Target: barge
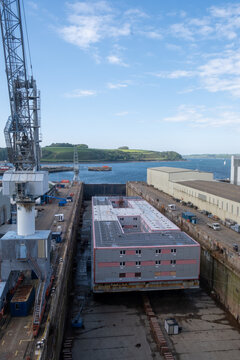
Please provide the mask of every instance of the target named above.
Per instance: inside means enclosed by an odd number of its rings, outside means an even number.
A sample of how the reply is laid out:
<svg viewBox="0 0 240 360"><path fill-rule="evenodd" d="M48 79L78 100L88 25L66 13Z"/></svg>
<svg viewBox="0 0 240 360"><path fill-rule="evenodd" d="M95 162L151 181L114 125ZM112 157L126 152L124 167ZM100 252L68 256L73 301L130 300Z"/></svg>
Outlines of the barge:
<svg viewBox="0 0 240 360"><path fill-rule="evenodd" d="M112 171L112 167L108 166L101 166L97 167L88 167L88 171Z"/></svg>

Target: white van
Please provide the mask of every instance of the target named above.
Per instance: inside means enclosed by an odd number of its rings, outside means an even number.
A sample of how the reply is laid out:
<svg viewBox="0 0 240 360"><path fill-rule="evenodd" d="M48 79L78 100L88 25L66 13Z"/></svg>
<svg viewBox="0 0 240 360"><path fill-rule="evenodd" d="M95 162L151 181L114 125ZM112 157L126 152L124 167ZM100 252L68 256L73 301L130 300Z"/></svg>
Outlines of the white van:
<svg viewBox="0 0 240 360"><path fill-rule="evenodd" d="M168 206L169 210L175 211L176 209L176 205L174 204L169 204Z"/></svg>

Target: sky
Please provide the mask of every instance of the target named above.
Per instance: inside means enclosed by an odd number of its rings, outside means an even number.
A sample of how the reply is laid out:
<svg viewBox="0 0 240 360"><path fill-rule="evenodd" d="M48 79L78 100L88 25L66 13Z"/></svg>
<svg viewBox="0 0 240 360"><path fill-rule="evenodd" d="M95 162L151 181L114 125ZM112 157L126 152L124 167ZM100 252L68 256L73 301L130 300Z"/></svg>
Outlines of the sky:
<svg viewBox="0 0 240 360"><path fill-rule="evenodd" d="M144 149L160 151L176 151L182 154L213 153L240 153L240 1L196 0L122 0L102 1L24 0L24 4L34 77L41 92L41 117L42 147L57 142L68 142L74 144L85 144L93 148L117 148L121 146L128 146L133 149ZM3 130L10 112L2 46L0 46L0 147L5 147Z"/></svg>

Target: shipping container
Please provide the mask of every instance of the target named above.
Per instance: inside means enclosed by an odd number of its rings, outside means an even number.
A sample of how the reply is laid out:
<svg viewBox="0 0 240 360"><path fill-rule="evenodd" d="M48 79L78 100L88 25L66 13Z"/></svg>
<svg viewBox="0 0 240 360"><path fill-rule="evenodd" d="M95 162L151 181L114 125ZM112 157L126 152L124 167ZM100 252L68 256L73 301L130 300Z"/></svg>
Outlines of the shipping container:
<svg viewBox="0 0 240 360"><path fill-rule="evenodd" d="M34 300L35 294L35 290L33 286L31 285L21 285L16 291L10 303L10 308L11 316L16 317L21 317L26 316L28 315Z"/></svg>

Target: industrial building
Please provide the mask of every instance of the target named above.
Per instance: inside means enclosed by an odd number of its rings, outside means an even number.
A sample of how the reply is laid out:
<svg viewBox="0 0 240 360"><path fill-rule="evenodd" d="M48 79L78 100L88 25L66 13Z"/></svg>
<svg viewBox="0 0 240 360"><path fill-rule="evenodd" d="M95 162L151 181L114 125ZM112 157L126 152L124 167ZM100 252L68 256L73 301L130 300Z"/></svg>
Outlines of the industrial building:
<svg viewBox="0 0 240 360"><path fill-rule="evenodd" d="M217 216L222 220L229 219L236 221L238 224L240 221L240 191L239 186L223 182L213 181L213 173L209 173L185 169L166 167L157 167L147 169L147 181L148 185L152 185L156 188L174 197L187 202L191 202L201 210L205 210Z"/></svg>
<svg viewBox="0 0 240 360"><path fill-rule="evenodd" d="M240 185L240 158L235 156L232 156L231 159L231 167L230 180L231 184L238 185Z"/></svg>
<svg viewBox="0 0 240 360"><path fill-rule="evenodd" d="M200 252L199 244L185 233L153 207L140 197L92 197L92 204L92 286L93 292L106 292L140 290L152 290L192 288L198 287Z"/></svg>

